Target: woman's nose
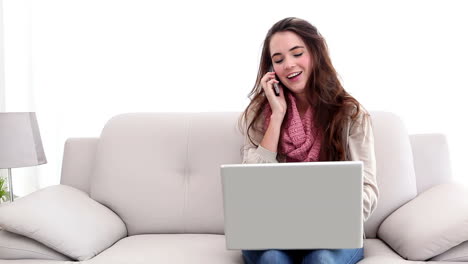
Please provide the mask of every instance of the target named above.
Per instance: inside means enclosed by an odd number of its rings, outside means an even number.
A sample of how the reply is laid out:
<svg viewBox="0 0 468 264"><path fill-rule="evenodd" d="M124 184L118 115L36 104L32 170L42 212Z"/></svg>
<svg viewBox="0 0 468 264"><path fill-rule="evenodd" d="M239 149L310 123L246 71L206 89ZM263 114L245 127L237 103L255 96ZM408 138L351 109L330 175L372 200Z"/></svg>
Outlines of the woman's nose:
<svg viewBox="0 0 468 264"><path fill-rule="evenodd" d="M284 65L284 69L287 70L292 69L295 65L293 61L291 60L285 60L284 64L282 65Z"/></svg>

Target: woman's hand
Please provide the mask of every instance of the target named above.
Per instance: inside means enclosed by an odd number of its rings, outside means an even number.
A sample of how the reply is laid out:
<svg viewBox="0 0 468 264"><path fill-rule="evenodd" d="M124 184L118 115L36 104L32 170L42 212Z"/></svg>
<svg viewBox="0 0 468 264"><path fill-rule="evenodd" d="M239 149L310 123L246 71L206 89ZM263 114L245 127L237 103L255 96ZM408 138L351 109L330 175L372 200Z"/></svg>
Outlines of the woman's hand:
<svg viewBox="0 0 468 264"><path fill-rule="evenodd" d="M270 106L272 110L272 115L284 118L286 112L287 104L284 95L283 88L279 81L275 79L275 72L267 72L261 80L261 84ZM277 83L280 91L280 95L278 96L275 95L274 90L273 83Z"/></svg>

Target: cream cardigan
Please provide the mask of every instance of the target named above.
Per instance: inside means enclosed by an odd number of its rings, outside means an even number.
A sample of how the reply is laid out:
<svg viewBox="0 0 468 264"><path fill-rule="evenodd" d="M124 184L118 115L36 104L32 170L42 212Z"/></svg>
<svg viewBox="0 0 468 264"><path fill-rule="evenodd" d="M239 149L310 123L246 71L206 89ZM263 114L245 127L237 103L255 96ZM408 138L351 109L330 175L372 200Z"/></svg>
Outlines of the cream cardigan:
<svg viewBox="0 0 468 264"><path fill-rule="evenodd" d="M376 178L376 166L374 146L374 139L372 125L370 115L362 107L357 119L353 122L349 116L348 122L344 130L343 135L346 140L346 154L347 160L354 161L363 161L363 221L365 222L376 208L379 194ZM258 146L252 145L243 128L245 137L244 142L244 146L242 151L243 163L272 163L285 162L284 156L279 155L264 148L259 145L264 136L258 133L252 135L252 139ZM261 114L258 124L263 124L263 118Z"/></svg>

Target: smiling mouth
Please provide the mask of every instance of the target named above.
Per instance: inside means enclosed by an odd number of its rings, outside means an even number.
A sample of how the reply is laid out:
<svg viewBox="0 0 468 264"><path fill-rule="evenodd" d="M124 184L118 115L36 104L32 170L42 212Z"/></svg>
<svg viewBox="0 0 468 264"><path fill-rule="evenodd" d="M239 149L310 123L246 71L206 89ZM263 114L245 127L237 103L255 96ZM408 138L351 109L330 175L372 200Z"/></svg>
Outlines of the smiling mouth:
<svg viewBox="0 0 468 264"><path fill-rule="evenodd" d="M289 79L293 79L295 77L299 76L302 72L303 71L299 72L296 72L291 74L286 77Z"/></svg>

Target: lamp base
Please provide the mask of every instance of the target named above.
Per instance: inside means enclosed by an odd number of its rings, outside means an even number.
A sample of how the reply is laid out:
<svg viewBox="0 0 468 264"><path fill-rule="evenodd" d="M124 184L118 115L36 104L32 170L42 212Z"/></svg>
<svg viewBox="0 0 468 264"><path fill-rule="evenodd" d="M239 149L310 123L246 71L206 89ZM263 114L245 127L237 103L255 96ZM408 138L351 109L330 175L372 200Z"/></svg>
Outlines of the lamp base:
<svg viewBox="0 0 468 264"><path fill-rule="evenodd" d="M9 190L10 202L13 202L14 200L13 189L12 185L12 181L11 168L8 168L8 184L9 184L8 186Z"/></svg>

